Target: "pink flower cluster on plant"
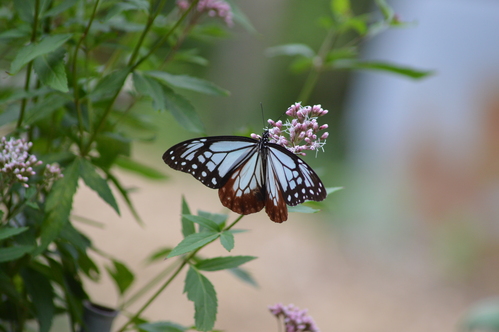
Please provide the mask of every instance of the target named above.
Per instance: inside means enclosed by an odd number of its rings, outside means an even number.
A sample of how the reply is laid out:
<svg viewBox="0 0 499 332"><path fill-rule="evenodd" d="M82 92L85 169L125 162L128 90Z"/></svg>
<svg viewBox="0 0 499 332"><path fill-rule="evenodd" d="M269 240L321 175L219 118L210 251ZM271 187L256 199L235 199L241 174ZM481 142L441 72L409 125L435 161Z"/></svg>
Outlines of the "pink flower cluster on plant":
<svg viewBox="0 0 499 332"><path fill-rule="evenodd" d="M15 182L20 182L26 188L30 187L27 183L30 177L36 174L33 167L41 165L42 161L37 160L36 156L28 153L28 150L32 147L32 142L28 142L23 139L17 139L11 138L8 140L3 136L0 141L0 183L2 186L11 185ZM47 165L44 174L46 179L52 182L62 177L61 171L57 164L52 165Z"/></svg>
<svg viewBox="0 0 499 332"><path fill-rule="evenodd" d="M285 332L319 332L319 330L312 318L307 314L308 310L307 309L301 310L297 307L292 304L285 306L280 303L278 303L269 307L270 312L278 318L282 317L285 325Z"/></svg>
<svg viewBox="0 0 499 332"><path fill-rule="evenodd" d="M218 17L224 20L228 27L233 27L233 15L232 10L229 4L222 0L200 0L197 4L197 11L200 13L207 13L211 17ZM178 0L177 5L180 10L184 11L188 9L192 2L192 0Z"/></svg>
<svg viewBox="0 0 499 332"><path fill-rule="evenodd" d="M326 138L330 135L326 131L319 136L318 132L328 128L328 124L319 125L317 119L322 116L328 113L328 110L324 110L321 105L307 106L303 106L300 101L290 106L285 114L292 118L291 122L288 120L284 123L280 120L276 122L270 119L268 121L271 127L268 131L269 133L269 142L278 144L286 148L295 154L306 155L303 151L308 150L316 151L322 148L326 143ZM252 134L253 139L260 138L260 135Z"/></svg>

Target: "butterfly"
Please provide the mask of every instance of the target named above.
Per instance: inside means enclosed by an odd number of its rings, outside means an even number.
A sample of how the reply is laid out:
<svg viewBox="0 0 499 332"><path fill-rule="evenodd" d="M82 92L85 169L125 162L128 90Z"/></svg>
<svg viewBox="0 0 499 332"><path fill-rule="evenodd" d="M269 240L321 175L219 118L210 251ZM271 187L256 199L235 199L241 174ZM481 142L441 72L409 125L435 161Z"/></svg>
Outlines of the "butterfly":
<svg viewBox="0 0 499 332"><path fill-rule="evenodd" d="M280 223L287 220L288 214L287 205L294 206L308 200L321 201L325 199L327 195L325 187L313 169L297 156L282 146L269 142L269 134L267 129L260 139L237 136L216 136L190 139L175 145L167 150L163 155L164 162L172 168L190 174L206 186L215 189L219 189L218 194L222 205L239 214L245 215L258 212L264 208L270 219L275 222Z"/></svg>

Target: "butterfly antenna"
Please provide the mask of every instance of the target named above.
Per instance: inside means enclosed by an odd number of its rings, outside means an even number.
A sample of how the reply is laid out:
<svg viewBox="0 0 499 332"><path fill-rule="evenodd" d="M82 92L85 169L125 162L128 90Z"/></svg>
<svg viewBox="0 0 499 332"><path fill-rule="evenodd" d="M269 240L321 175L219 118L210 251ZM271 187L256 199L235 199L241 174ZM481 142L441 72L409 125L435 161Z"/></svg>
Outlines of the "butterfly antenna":
<svg viewBox="0 0 499 332"><path fill-rule="evenodd" d="M263 127L266 128L265 124L265 120L263 107L263 103L261 102L260 101L261 111L262 119Z"/></svg>

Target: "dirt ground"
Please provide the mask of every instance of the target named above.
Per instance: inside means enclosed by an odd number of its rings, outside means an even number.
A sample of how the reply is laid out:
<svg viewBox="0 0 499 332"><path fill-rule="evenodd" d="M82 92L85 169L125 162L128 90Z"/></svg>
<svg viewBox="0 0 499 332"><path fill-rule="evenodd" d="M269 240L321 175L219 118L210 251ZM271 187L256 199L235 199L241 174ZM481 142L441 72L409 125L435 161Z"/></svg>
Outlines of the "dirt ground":
<svg viewBox="0 0 499 332"><path fill-rule="evenodd" d="M469 304L462 292L442 281L431 267L410 270L398 269L375 260L367 253L363 256L349 254L339 234L335 233L327 223L320 219L323 215L292 214L288 221L282 224L273 224L264 212L244 217L237 228L251 230L236 236L235 248L229 255L253 255L259 258L245 265L259 284L258 288L243 283L225 271L207 273L218 294L219 309L216 329L235 332L278 331L275 318L268 312L267 306L280 302L285 304L292 303L302 308L307 308L321 330L342 332L433 331L445 332L456 331L457 323ZM104 229L77 222L76 226L92 238L96 247L127 263L137 275L132 293L170 264L168 260L151 265L145 265L145 258L160 247L176 245L181 239L179 216L181 195L185 195L193 211L199 209L214 212L224 212L216 192L201 185L186 175L172 177L169 181L154 182L144 180L129 174L119 173L124 182L139 189L131 197L146 225L142 227L135 222L125 205L121 203L122 217L118 216L82 183L75 200L73 214L104 222ZM184 272L143 314L151 320L170 320L187 326L193 323L193 305L182 293ZM100 283L86 282L90 295L97 303L113 307L119 302L116 289L103 270L103 277ZM201 253L207 257L228 254L219 243L213 243ZM119 328L125 320L121 315L113 326ZM146 299L142 299L130 308L137 309ZM230 220L236 217L231 213Z"/></svg>

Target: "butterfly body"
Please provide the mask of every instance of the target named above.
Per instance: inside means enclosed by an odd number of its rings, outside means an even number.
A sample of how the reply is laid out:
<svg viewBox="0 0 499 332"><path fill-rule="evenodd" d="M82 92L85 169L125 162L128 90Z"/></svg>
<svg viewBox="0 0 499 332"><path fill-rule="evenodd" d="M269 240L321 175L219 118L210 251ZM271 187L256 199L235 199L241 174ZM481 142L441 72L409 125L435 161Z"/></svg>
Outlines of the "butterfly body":
<svg viewBox="0 0 499 332"><path fill-rule="evenodd" d="M174 169L190 174L205 185L214 189L219 189L219 197L222 204L226 207L237 213L245 215L261 211L264 207L271 220L279 223L287 220L287 204L292 206L302 203L306 200L322 201L326 196L326 191L321 181L314 171L305 162L282 146L269 142L267 130L260 139L236 136L216 136L192 139L176 144L165 152L163 156L164 162Z"/></svg>

